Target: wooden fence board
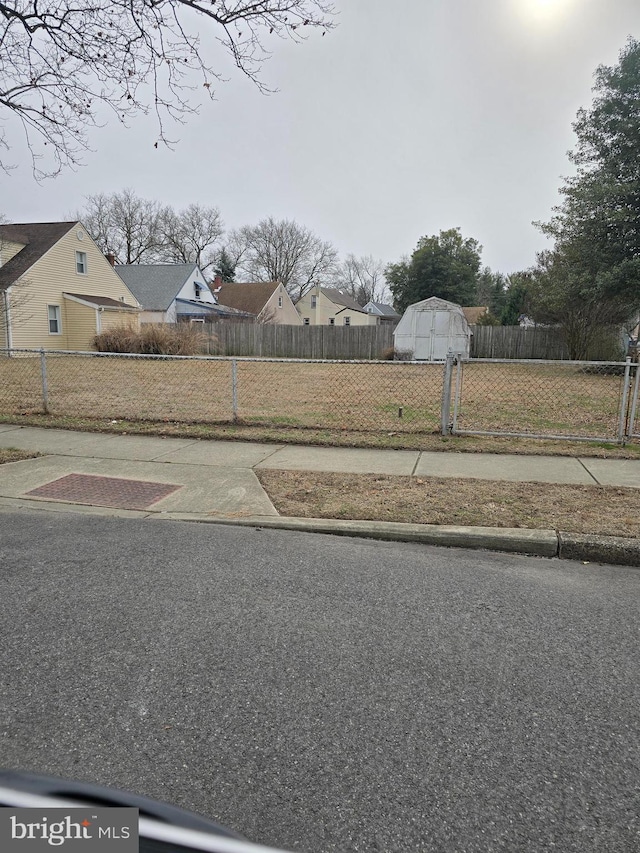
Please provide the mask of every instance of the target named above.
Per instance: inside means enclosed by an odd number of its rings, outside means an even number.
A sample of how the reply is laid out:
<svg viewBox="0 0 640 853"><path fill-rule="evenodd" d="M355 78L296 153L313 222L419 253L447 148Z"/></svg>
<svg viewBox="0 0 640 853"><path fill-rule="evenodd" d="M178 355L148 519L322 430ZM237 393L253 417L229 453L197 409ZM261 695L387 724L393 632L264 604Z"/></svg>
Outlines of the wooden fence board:
<svg viewBox="0 0 640 853"><path fill-rule="evenodd" d="M324 326L298 326L259 324L219 324L204 327L208 338L206 352L211 355L242 356L272 358L333 359L379 359L386 349L393 347L393 328L389 326L354 326L346 327Z"/></svg>

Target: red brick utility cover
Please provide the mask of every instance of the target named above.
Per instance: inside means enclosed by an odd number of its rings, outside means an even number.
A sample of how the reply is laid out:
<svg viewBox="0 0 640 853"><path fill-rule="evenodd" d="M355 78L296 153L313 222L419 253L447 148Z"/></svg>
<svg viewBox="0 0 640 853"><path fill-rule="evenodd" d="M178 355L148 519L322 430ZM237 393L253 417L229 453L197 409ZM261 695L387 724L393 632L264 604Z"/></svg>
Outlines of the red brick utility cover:
<svg viewBox="0 0 640 853"><path fill-rule="evenodd" d="M82 504L142 510L146 509L158 501L179 489L180 485L168 484L81 474L70 474L26 493L27 495Z"/></svg>

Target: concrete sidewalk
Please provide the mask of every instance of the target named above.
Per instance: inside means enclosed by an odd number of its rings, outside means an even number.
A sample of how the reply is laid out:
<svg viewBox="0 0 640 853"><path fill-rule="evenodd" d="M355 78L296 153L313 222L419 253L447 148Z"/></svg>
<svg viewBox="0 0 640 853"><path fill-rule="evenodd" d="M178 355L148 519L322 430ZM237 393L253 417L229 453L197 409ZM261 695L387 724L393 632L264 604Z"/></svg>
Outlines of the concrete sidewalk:
<svg viewBox="0 0 640 853"><path fill-rule="evenodd" d="M335 448L118 435L37 428L0 424L0 447L37 451L45 456L0 466L0 506L93 512L124 516L257 523L355 535L378 536L461 546L492 548L551 556L559 550L557 531L537 531L419 525L397 525L369 522L346 522L280 518L254 472L260 469L474 478L500 481L640 487L640 460L630 460Z"/></svg>

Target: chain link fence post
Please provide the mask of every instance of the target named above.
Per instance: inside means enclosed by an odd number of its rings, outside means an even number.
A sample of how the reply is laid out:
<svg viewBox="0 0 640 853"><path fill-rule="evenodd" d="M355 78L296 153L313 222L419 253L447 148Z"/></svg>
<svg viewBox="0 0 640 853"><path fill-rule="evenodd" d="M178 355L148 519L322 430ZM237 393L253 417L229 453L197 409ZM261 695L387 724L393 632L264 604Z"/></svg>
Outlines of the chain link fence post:
<svg viewBox="0 0 640 853"><path fill-rule="evenodd" d="M41 347L40 352L41 375L42 385L42 401L44 414L49 414L48 397L48 385L45 350Z"/></svg>
<svg viewBox="0 0 640 853"><path fill-rule="evenodd" d="M617 438L619 444L625 444L625 433L629 387L631 364L631 358L627 356L625 366L622 394L620 408L620 412L618 426L618 434Z"/></svg>
<svg viewBox="0 0 640 853"><path fill-rule="evenodd" d="M640 385L640 359L636 354L634 391L632 399L626 436L629 441L635 437L635 426Z"/></svg>
<svg viewBox="0 0 640 853"><path fill-rule="evenodd" d="M237 364L237 360L233 358L231 362L232 374L232 411L233 421L237 423L238 417L238 387Z"/></svg>
<svg viewBox="0 0 640 853"><path fill-rule="evenodd" d="M455 357L451 350L447 355L444 367L442 395L441 408L441 435L449 435L451 432L450 414L451 402L451 391L453 372Z"/></svg>

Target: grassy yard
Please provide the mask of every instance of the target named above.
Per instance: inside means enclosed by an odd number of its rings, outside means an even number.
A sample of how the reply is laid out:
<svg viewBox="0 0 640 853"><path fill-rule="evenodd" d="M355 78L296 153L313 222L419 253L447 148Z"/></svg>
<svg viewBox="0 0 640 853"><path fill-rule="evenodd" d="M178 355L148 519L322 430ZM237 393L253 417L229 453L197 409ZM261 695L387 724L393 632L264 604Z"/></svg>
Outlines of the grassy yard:
<svg viewBox="0 0 640 853"><path fill-rule="evenodd" d="M420 439L439 430L443 365L388 363L313 363L237 361L235 400L237 419L242 425L268 429L301 429L335 436L344 432L401 438L398 446L411 445L413 435ZM231 361L163 360L53 356L47 358L48 403L50 413L57 418L93 419L221 425L233 423L233 382ZM622 377L584 373L572 365L466 364L460 378L459 429L510 431L564 435L594 436L615 439ZM6 416L38 414L43 408L39 358L0 359L0 414Z"/></svg>

